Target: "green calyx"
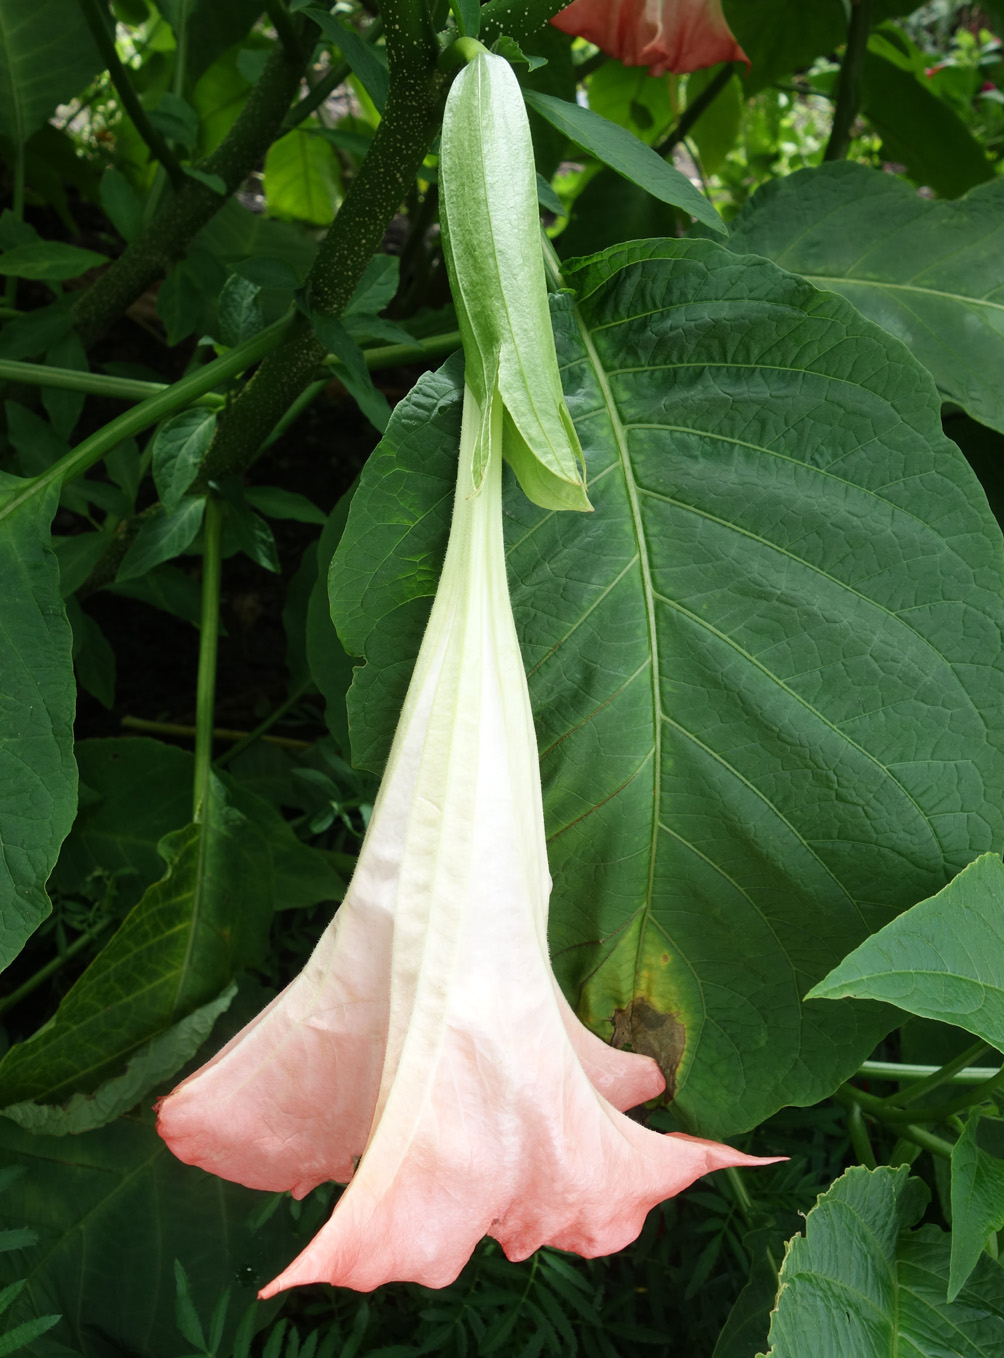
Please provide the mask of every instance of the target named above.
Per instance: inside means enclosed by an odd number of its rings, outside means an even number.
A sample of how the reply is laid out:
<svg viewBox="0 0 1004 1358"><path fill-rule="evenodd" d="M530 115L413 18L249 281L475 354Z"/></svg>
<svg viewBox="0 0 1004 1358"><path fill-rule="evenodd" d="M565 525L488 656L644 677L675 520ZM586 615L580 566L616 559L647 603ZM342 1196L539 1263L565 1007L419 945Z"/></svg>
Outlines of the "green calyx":
<svg viewBox="0 0 1004 1358"><path fill-rule="evenodd" d="M532 142L519 85L507 61L480 48L456 78L447 101L441 142L440 175L444 252L454 296L466 362L465 380L480 410L481 428L473 450L472 476L476 489L482 485L490 455L493 406L503 406L503 452L529 498L546 509L590 509L583 479L582 450L562 393L549 310L541 246Z"/></svg>

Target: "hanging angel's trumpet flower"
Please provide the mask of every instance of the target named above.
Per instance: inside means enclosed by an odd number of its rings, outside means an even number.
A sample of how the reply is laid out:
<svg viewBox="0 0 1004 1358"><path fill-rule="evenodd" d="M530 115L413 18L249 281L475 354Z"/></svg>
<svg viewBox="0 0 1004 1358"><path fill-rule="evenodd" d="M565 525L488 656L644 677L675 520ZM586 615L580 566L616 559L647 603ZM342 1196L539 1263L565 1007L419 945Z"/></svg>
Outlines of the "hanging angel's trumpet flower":
<svg viewBox="0 0 1004 1358"><path fill-rule="evenodd" d="M574 0L551 21L567 33L585 38L627 66L647 66L654 77L668 72L685 73L727 61L750 62L725 21L721 0Z"/></svg>
<svg viewBox="0 0 1004 1358"><path fill-rule="evenodd" d="M327 1180L349 1183L326 1226L262 1295L318 1280L366 1291L394 1279L441 1287L454 1280L480 1238L493 1235L513 1260L547 1244L593 1256L619 1249L636 1236L649 1209L713 1168L761 1163L711 1140L647 1130L621 1112L661 1093L665 1081L652 1059L610 1048L580 1024L556 984L547 949L548 874L537 750L527 687L509 600L502 532L501 465L507 434L503 401L491 389L488 417L470 384L466 386L455 506L442 576L359 860L346 897L300 976L211 1061L160 1103L158 1129L180 1159L251 1187L303 1194Z"/></svg>

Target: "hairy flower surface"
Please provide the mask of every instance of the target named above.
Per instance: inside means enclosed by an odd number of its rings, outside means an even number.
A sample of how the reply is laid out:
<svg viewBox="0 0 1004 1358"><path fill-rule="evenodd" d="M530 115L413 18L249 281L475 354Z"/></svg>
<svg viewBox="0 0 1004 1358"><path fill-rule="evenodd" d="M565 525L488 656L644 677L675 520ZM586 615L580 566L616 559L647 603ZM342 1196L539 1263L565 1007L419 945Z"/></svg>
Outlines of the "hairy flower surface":
<svg viewBox="0 0 1004 1358"><path fill-rule="evenodd" d="M565 32L584 38L628 66L648 66L653 77L668 72L685 73L727 61L749 61L725 20L720 0L574 0L551 21Z"/></svg>
<svg viewBox="0 0 1004 1358"><path fill-rule="evenodd" d="M160 1103L158 1130L179 1158L247 1186L303 1194L326 1180L349 1182L328 1224L262 1295L318 1280L366 1291L394 1279L444 1287L457 1276L481 1236L494 1236L513 1260L547 1244L592 1257L622 1248L638 1234L648 1209L713 1168L760 1163L723 1145L685 1135L651 1132L620 1112L662 1092L664 1079L652 1059L608 1047L578 1021L557 987L546 946L548 876L537 750L527 687L508 596L501 516L501 408L491 418L491 453L480 494L474 494L470 442L481 434L481 412L468 388L454 515L442 578L356 871L345 900L300 976L222 1051Z"/></svg>

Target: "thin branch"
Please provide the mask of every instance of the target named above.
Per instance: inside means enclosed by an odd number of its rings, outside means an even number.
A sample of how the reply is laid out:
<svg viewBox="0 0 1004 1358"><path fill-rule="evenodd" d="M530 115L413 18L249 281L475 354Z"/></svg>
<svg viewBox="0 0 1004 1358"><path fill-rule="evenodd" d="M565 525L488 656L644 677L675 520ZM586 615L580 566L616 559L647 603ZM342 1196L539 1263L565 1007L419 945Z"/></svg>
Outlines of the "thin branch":
<svg viewBox="0 0 1004 1358"><path fill-rule="evenodd" d="M283 120L298 88L306 58L299 49L293 53L281 42L275 45L262 75L223 142L198 168L222 181L223 193L186 175L180 189L115 262L76 302L73 309L74 322L85 344L92 345L145 290L161 278L183 257L193 237L207 224L260 161L282 127ZM300 16L294 22L298 28L308 22Z"/></svg>
<svg viewBox="0 0 1004 1358"><path fill-rule="evenodd" d="M151 123L134 90L129 76L117 53L113 31L110 26L108 13L101 0L80 0L81 11L104 62L120 103L153 156L164 168L176 192L180 189L186 178L183 168L161 132Z"/></svg>
<svg viewBox="0 0 1004 1358"><path fill-rule="evenodd" d="M850 146L852 129L860 107L863 66L871 24L872 0L852 0L847 43L841 67L833 123L823 159L827 161L844 159Z"/></svg>
<svg viewBox="0 0 1004 1358"><path fill-rule="evenodd" d="M727 85L734 72L734 64L728 61L705 88L686 108L678 120L673 130L660 144L655 147L656 153L665 158L674 148L688 137L694 125Z"/></svg>

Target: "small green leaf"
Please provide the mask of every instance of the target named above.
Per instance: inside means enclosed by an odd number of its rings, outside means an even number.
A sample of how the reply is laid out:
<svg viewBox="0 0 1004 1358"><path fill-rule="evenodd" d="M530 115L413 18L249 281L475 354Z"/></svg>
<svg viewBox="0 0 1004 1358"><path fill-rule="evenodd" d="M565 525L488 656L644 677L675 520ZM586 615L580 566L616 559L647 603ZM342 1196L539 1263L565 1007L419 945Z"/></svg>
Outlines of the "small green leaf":
<svg viewBox="0 0 1004 1358"><path fill-rule="evenodd" d="M245 497L243 487L237 479L232 478L222 482L219 488L229 504L225 524L225 549L235 548L244 552L255 562L273 573L278 573L280 569L277 546L270 526L258 515L253 512Z"/></svg>
<svg viewBox="0 0 1004 1358"><path fill-rule="evenodd" d="M536 177L537 181L537 195L540 206L557 217L563 217L567 215L565 207L549 183L538 173Z"/></svg>
<svg viewBox="0 0 1004 1358"><path fill-rule="evenodd" d="M914 906L865 940L808 993L807 999L865 998L887 1002L916 1015L960 1026L1004 1051L1004 933L1000 927L1004 908L1004 864L997 853L985 853L971 863L936 895Z"/></svg>
<svg viewBox="0 0 1004 1358"><path fill-rule="evenodd" d="M124 582L143 575L153 567L174 558L186 550L194 540L201 526L205 505L204 496L195 496L182 499L176 511L170 514L159 504L144 521L123 560L116 577L116 582Z"/></svg>
<svg viewBox="0 0 1004 1358"><path fill-rule="evenodd" d="M199 628L201 624L201 589L198 581L186 572L168 564L164 564L152 569L142 576L124 581L117 581L104 586L109 592L146 603Z"/></svg>
<svg viewBox="0 0 1004 1358"><path fill-rule="evenodd" d="M979 1113L973 1110L962 1134L953 1146L951 1164L951 1190L952 1240L948 1300L953 1302L967 1281L992 1236L1004 1228L1004 1162L981 1148L978 1143Z"/></svg>
<svg viewBox="0 0 1004 1358"><path fill-rule="evenodd" d="M224 285L217 304L219 339L225 345L233 347L258 333L264 327L264 320L258 295L260 290L258 285L239 275L232 274Z"/></svg>
<svg viewBox="0 0 1004 1358"><path fill-rule="evenodd" d="M106 1125L136 1106L152 1089L171 1078L193 1057L209 1036L218 1017L228 1009L237 992L237 982L231 982L217 998L200 1007L137 1049L130 1057L123 1074L107 1081L92 1093L75 1093L64 1106L58 1106L29 1102L14 1104L0 1110L0 1115L33 1132L49 1136L77 1135Z"/></svg>
<svg viewBox="0 0 1004 1358"><path fill-rule="evenodd" d="M57 388L42 388L42 402L56 432L62 439L69 439L81 415L86 398L85 393ZM87 372L88 364L86 352L78 334L71 330L49 347L45 357L45 363L54 367Z"/></svg>
<svg viewBox="0 0 1004 1358"><path fill-rule="evenodd" d="M362 411L380 433L384 431L390 416L390 408L385 396L376 388L361 351L340 319L312 308L308 314L318 339L325 349L341 361L338 376L354 398Z"/></svg>
<svg viewBox="0 0 1004 1358"><path fill-rule="evenodd" d="M353 675L354 664L340 640L332 619L328 595L328 580L332 557L344 531L353 494L352 489L339 500L328 519L317 545L317 577L308 602L305 639L307 663L314 681L325 700L325 721L340 750L348 755L349 737L346 697Z"/></svg>
<svg viewBox="0 0 1004 1358"><path fill-rule="evenodd" d="M97 531L85 532L76 535L53 538L52 545L60 567L60 592L64 599L74 594L87 579L112 543L111 535Z"/></svg>
<svg viewBox="0 0 1004 1358"><path fill-rule="evenodd" d="M174 1271L176 1289L175 1318L179 1331L188 1342L203 1352L206 1352L205 1336L192 1299L187 1275L180 1261L175 1258Z"/></svg>
<svg viewBox="0 0 1004 1358"><path fill-rule="evenodd" d="M353 317L376 315L389 305L398 290L399 282L400 258L391 255L377 254L369 262L342 315L342 319L348 324Z"/></svg>
<svg viewBox="0 0 1004 1358"><path fill-rule="evenodd" d="M323 524L327 522L327 516L311 501L301 494L276 486L257 486L245 488L245 499L250 506L268 518L291 520L311 524Z"/></svg>
<svg viewBox="0 0 1004 1358"><path fill-rule="evenodd" d="M73 630L73 655L75 671L79 685L94 697L109 711L113 708L115 699L116 665L114 651L95 619L83 610L76 599L68 600L67 610Z"/></svg>
<svg viewBox="0 0 1004 1358"><path fill-rule="evenodd" d="M480 29L480 0L451 0L451 7L461 35L477 39Z"/></svg>
<svg viewBox="0 0 1004 1358"><path fill-rule="evenodd" d="M219 994L234 972L258 960L264 950L272 909L272 870L269 849L247 819L227 803L222 786L216 785L207 818L166 837L160 846L167 868L165 876L148 890L101 952L65 995L54 1017L31 1038L10 1048L0 1062L0 1106L38 1099L51 1103L94 1090L143 1045Z"/></svg>
<svg viewBox="0 0 1004 1358"><path fill-rule="evenodd" d="M108 167L102 176L99 189L102 207L114 227L126 242L132 241L142 228L143 220L143 204L127 177L114 167Z"/></svg>
<svg viewBox="0 0 1004 1358"><path fill-rule="evenodd" d="M272 144L266 156L264 172L264 185L267 208L271 216L325 227L330 225L341 199L341 177L332 147L322 138L313 135L309 129L301 127L291 131Z"/></svg>
<svg viewBox="0 0 1004 1358"><path fill-rule="evenodd" d="M72 327L71 301L64 298L50 305L28 313L5 324L0 334L0 357L13 360L27 360L46 350L68 333Z"/></svg>
<svg viewBox="0 0 1004 1358"><path fill-rule="evenodd" d="M0 1358L4 1358L25 1348L54 1327L61 1319L61 1315L46 1315L24 1322L0 1337Z"/></svg>
<svg viewBox="0 0 1004 1358"><path fill-rule="evenodd" d="M29 280L64 281L77 278L89 269L108 264L107 256L62 242L45 241L15 247L0 254L0 274Z"/></svg>
<svg viewBox="0 0 1004 1358"><path fill-rule="evenodd" d="M218 174L207 172L191 165L186 165L182 167L187 176L209 188L216 194L222 198L226 197L228 192L225 180Z"/></svg>
<svg viewBox="0 0 1004 1358"><path fill-rule="evenodd" d="M216 413L203 407L197 407L183 411L166 421L156 434L152 451L152 468L155 482L165 513L169 516L176 514L186 493L195 477L202 459L212 440L217 422Z"/></svg>
<svg viewBox="0 0 1004 1358"><path fill-rule="evenodd" d="M179 264L168 273L157 294L157 313L165 325L167 344L173 346L196 330L203 328L212 303L225 282L225 271L219 260L203 248L192 248Z"/></svg>
<svg viewBox="0 0 1004 1358"><path fill-rule="evenodd" d="M677 207L720 234L727 235L727 228L712 205L686 177L629 132L588 109L551 96L531 91L524 91L526 103L575 143L621 175L662 201Z"/></svg>
<svg viewBox="0 0 1004 1358"><path fill-rule="evenodd" d="M381 114L385 108L389 84L389 79L386 56L382 49L366 42L352 29L324 10L311 6L304 11L321 29L329 40L335 43Z"/></svg>
<svg viewBox="0 0 1004 1358"><path fill-rule="evenodd" d="M148 111L150 122L170 141L179 143L191 152L196 146L198 141L199 127L198 115L189 103L178 95L168 91L162 95L156 107Z"/></svg>

